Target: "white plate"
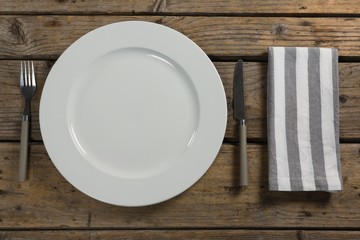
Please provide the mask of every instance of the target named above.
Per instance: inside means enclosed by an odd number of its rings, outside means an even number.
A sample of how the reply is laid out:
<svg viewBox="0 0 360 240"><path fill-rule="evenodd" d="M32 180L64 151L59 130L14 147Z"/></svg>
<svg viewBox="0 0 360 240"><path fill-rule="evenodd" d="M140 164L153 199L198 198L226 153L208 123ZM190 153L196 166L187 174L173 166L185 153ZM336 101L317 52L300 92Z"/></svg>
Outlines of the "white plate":
<svg viewBox="0 0 360 240"><path fill-rule="evenodd" d="M82 192L94 198L107 203L124 206L142 206L157 203L176 196L194 184L207 170L215 159L223 140L227 120L226 100L222 82L214 66L205 53L191 40L177 31L161 25L138 21L116 23L101 27L86 34L71 45L60 57L49 74L42 94L40 106L40 121L41 131L45 146L55 166L68 181Z"/></svg>

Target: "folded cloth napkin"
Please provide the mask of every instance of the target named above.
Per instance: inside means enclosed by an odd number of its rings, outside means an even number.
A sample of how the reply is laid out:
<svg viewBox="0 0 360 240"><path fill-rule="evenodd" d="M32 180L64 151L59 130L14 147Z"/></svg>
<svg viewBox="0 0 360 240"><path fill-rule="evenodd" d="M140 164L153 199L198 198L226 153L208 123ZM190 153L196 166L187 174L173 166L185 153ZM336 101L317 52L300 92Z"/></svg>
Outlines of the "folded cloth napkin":
<svg viewBox="0 0 360 240"><path fill-rule="evenodd" d="M270 47L269 51L268 84L268 104L267 108L268 120L269 185L269 190L282 191L337 191L342 189L341 176L341 169L339 155L339 118L338 109L339 105L338 98L339 93L338 80L338 56L337 49L323 48L288 47Z"/></svg>

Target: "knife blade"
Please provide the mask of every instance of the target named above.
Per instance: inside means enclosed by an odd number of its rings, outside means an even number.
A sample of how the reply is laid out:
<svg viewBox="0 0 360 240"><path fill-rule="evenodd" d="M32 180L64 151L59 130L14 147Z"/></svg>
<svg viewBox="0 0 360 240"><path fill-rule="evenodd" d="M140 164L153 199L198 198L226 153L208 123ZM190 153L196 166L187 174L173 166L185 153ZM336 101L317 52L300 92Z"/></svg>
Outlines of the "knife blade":
<svg viewBox="0 0 360 240"><path fill-rule="evenodd" d="M243 67L243 60L239 59L235 67L234 75L233 88L234 118L239 121L239 141L240 155L239 153L240 159L240 186L248 186L248 178L247 155L247 143L246 132L245 109L245 101L244 90Z"/></svg>

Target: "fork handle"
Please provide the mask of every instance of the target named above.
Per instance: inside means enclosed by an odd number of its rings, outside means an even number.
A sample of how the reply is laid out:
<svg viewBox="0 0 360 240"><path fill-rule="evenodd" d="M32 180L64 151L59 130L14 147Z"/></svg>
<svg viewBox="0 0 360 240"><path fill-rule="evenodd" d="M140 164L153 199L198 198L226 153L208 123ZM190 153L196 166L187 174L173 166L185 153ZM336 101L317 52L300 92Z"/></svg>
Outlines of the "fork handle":
<svg viewBox="0 0 360 240"><path fill-rule="evenodd" d="M28 153L28 148L29 128L29 115L23 115L22 123L21 128L21 133L20 150L19 169L19 181L21 182L26 180L27 159Z"/></svg>

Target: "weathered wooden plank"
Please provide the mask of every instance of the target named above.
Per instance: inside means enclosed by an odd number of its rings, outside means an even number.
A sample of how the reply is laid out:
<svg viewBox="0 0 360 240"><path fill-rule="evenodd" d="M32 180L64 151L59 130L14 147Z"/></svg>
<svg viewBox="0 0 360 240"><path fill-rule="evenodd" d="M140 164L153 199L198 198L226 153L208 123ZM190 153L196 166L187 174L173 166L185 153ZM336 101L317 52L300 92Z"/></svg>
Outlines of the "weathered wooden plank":
<svg viewBox="0 0 360 240"><path fill-rule="evenodd" d="M272 239L281 240L316 240L354 240L360 238L360 231L324 231L282 230L219 230L213 229L215 230L103 230L99 231L93 230L79 230L33 231L0 231L0 239L13 240L25 239L30 240L46 240L50 239L55 240L63 240L67 239L82 240L88 240L133 239L141 240L156 239L189 239L224 240L237 239L241 238L243 240L274 240Z"/></svg>
<svg viewBox="0 0 360 240"><path fill-rule="evenodd" d="M141 20L157 22L175 29L185 34L200 46L208 54L214 56L232 57L243 56L266 58L268 46L305 46L332 47L339 48L340 56L360 56L360 48L358 41L360 37L360 18L301 18L279 17L212 17L156 16L55 16L51 15L31 16L19 16L7 15L0 17L0 37L1 41L0 58L28 58L55 59L73 42L84 34L98 27L115 22L129 20Z"/></svg>
<svg viewBox="0 0 360 240"><path fill-rule="evenodd" d="M160 204L147 207L133 208L126 208L114 206L99 202L86 196L75 189L61 177L49 159L42 144L34 144L30 146L30 157L29 180L23 183L17 183L17 165L19 146L15 143L0 143L0 207L1 211L0 220L0 228L69 228L73 227L82 228L151 228L242 227L294 227L298 228L309 227L324 228L359 227L360 217L360 177L358 173L360 169L360 144L341 144L341 157L343 170L344 188L340 193L312 192L268 192L267 171L267 149L265 145L249 144L249 188L242 192L238 185L238 147L230 144L223 145L217 158L207 173L191 188L175 198Z"/></svg>
<svg viewBox="0 0 360 240"><path fill-rule="evenodd" d="M360 239L360 232L358 231L301 231L301 237L303 237L299 239L310 240L356 240Z"/></svg>
<svg viewBox="0 0 360 240"><path fill-rule="evenodd" d="M339 240L341 239L350 240L360 239L360 231L308 231L296 230L298 231L290 230L239 230L197 230L179 231L175 230L171 231L148 231L104 231L100 232L92 231L89 238L93 240L108 239L140 239L138 240L147 239L203 239L210 240L214 239L221 240L235 239L250 240L293 240Z"/></svg>
<svg viewBox="0 0 360 240"><path fill-rule="evenodd" d="M273 0L257 0L249 1L227 0L214 0L210 1L194 0L173 0L169 1L163 0L150 0L152 1L138 0L123 1L109 0L105 1L101 0L93 1L72 1L64 0L52 1L48 0L44 1L40 5L36 0L28 1L12 1L0 0L0 14L37 14L41 13L62 14L98 14L143 13L147 13L151 14L156 13L198 14L275 14L283 13L292 14L357 14L360 10L360 1L356 0L350 1L343 0L333 1L309 0L302 1L298 0L290 2L283 0L275 1Z"/></svg>
<svg viewBox="0 0 360 240"><path fill-rule="evenodd" d="M0 231L0 239L7 240L50 240L48 239L55 240L66 240L70 239L75 240L91 240L91 232L89 231L71 231L67 230L69 231ZM118 235L121 236L121 234Z"/></svg>
<svg viewBox="0 0 360 240"><path fill-rule="evenodd" d="M0 95L0 140L19 140L20 134L20 124L23 101L19 88L19 68L20 62L13 60L0 60ZM248 119L248 138L266 140L266 93L267 63L258 63L246 62L244 65L246 101L246 108ZM341 63L339 68L340 76L340 135L341 139L360 139L360 125L358 119L360 119L360 63ZM234 140L238 133L238 128L232 116L232 88L233 74L235 63L227 62L218 62L214 64L218 70L223 81L228 101L228 120L226 134L226 138ZM37 92L32 102L32 111L33 115L32 128L32 140L41 140L39 121L39 107L41 92L47 75L52 65L52 62L44 61L36 61L35 64L37 74L38 86Z"/></svg>
<svg viewBox="0 0 360 240"><path fill-rule="evenodd" d="M141 240L152 239L202 239L213 240L218 239L227 240L234 239L253 240L261 238L261 239L266 240L276 239L281 240L297 240L297 236L296 231L264 231L242 230L194 230L184 231L171 230L167 231L128 231L122 232L116 231L94 232L91 233L91 240L110 239L137 239Z"/></svg>
<svg viewBox="0 0 360 240"><path fill-rule="evenodd" d="M156 239L189 239L224 240L237 239L241 238L243 240L274 240L272 239L281 240L316 240L354 240L360 238L360 231L325 231L283 230L198 230L175 230L99 230L57 230L47 231L43 230L39 231L0 231L0 239L13 240L25 239L30 240L46 240L50 239L55 240L64 240L69 239L84 240L88 240L133 239L141 240Z"/></svg>

